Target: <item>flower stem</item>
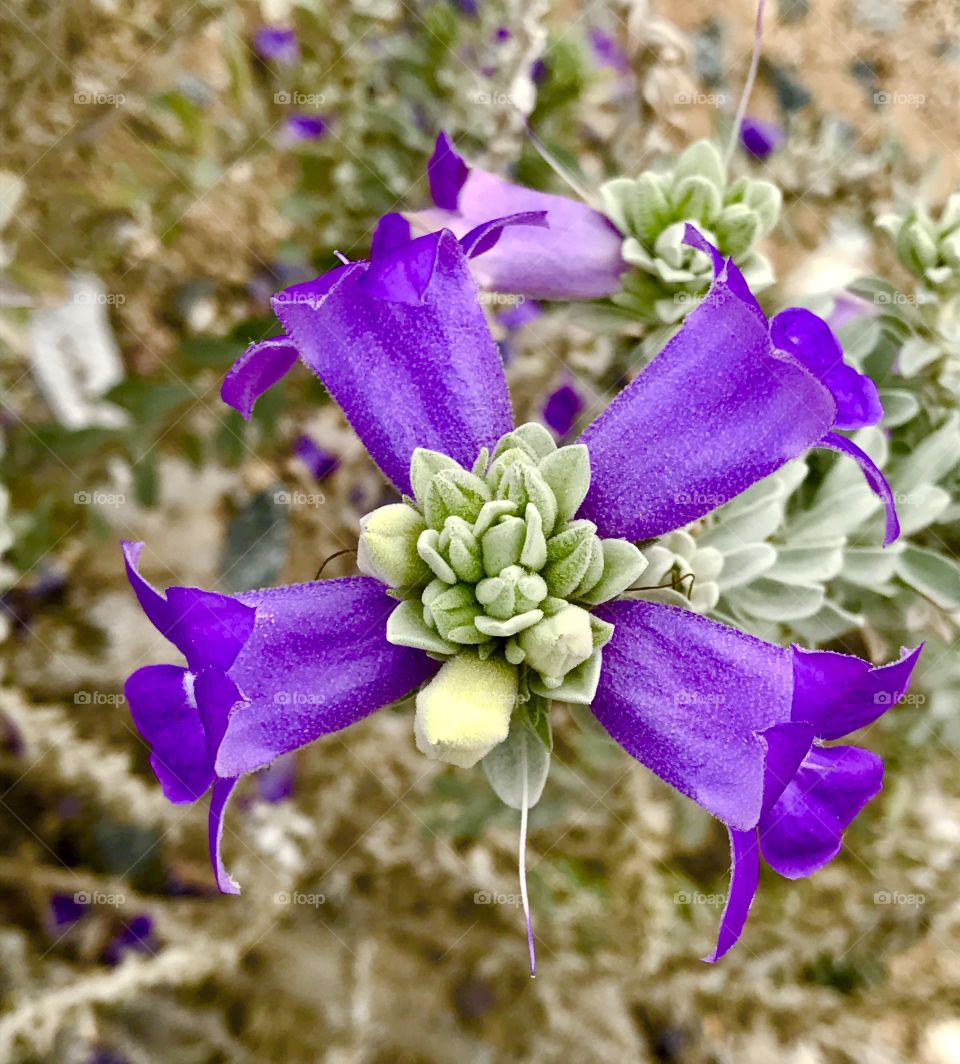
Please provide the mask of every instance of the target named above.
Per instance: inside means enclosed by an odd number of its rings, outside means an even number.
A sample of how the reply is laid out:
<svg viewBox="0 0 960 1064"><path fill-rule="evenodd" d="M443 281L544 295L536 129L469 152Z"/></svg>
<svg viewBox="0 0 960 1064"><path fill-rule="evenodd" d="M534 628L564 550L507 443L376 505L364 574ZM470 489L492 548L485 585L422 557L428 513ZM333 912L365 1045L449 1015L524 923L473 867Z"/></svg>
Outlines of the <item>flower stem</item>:
<svg viewBox="0 0 960 1064"><path fill-rule="evenodd" d="M724 157L724 165L728 166L733 155L752 92L758 69L761 51L762 25L765 0L758 0L755 28L755 35L751 62L747 77L735 116Z"/></svg>
<svg viewBox="0 0 960 1064"><path fill-rule="evenodd" d="M528 818L528 769L526 743L522 745L522 786L521 819L519 849L519 872L521 896L526 926L530 964L531 978L536 978L536 959L534 937L530 912L526 878L526 860L525 856Z"/></svg>

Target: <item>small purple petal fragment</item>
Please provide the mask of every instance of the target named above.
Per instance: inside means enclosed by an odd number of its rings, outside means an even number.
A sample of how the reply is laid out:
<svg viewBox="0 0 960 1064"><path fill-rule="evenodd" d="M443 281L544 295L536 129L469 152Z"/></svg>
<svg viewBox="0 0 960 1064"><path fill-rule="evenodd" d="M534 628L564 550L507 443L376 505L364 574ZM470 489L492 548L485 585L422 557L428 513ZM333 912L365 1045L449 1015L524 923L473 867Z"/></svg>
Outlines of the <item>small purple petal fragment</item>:
<svg viewBox="0 0 960 1064"><path fill-rule="evenodd" d="M815 651L793 646L793 658L794 689L791 719L811 724L819 740L835 740L871 723L897 703L906 691L923 647L923 643L911 651L904 650L900 660L881 666L875 666L855 656L829 651Z"/></svg>
<svg viewBox="0 0 960 1064"><path fill-rule="evenodd" d="M511 226L524 225L549 228L546 211L527 211L492 220L477 226L460 239L460 244L468 258L475 258L493 249L500 239L505 229Z"/></svg>
<svg viewBox="0 0 960 1064"><path fill-rule="evenodd" d="M793 677L790 652L683 609L637 600L622 600L599 607L596 616L615 625L613 636L603 651L603 668L592 710L603 727L628 752L671 785L732 827L744 830L755 826L761 813L767 743L758 733L788 719Z"/></svg>
<svg viewBox="0 0 960 1064"><path fill-rule="evenodd" d="M520 296L515 304L497 315L497 322L509 331L515 331L541 317L543 313L542 307L536 301Z"/></svg>
<svg viewBox="0 0 960 1064"><path fill-rule="evenodd" d="M370 257L372 261L377 261L399 250L408 244L411 239L411 229L409 221L401 214L394 212L382 216L377 225L372 239Z"/></svg>
<svg viewBox="0 0 960 1064"><path fill-rule="evenodd" d="M296 30L289 28L262 26L256 32L254 36L254 47L259 56L266 61L271 61L287 65L294 65L300 59L300 53Z"/></svg>
<svg viewBox="0 0 960 1064"><path fill-rule="evenodd" d="M297 438L293 447L293 453L302 462L316 480L321 481L330 475L336 467L339 461L339 457L323 448L309 436L301 433Z"/></svg>
<svg viewBox="0 0 960 1064"><path fill-rule="evenodd" d="M193 678L185 669L172 665L151 665L139 669L127 679L124 690L137 730L151 748L151 764L165 797L175 804L192 803L207 791L214 779L213 763L207 751L206 737L192 696Z"/></svg>
<svg viewBox="0 0 960 1064"><path fill-rule="evenodd" d="M438 664L420 651L387 643L385 636L386 617L397 605L378 581L363 576L275 588L241 594L239 599L256 607L257 626L230 672L247 701L232 713L216 762L218 775L230 777L253 771L325 734L344 728L386 705L399 700L436 672Z"/></svg>
<svg viewBox="0 0 960 1064"><path fill-rule="evenodd" d="M121 545L127 578L143 611L156 629L166 636L174 621L174 616L165 598L154 589L139 573L139 563L145 543L136 541L122 541Z"/></svg>
<svg viewBox="0 0 960 1064"><path fill-rule="evenodd" d="M443 210L457 211L459 195L470 173L470 168L456 150L448 134L443 130L437 138L433 154L428 163L427 172L431 196L436 207Z"/></svg>
<svg viewBox="0 0 960 1064"><path fill-rule="evenodd" d="M329 124L327 120L319 115L298 113L287 116L284 123L284 131L291 139L299 141L314 141L320 139L328 132Z"/></svg>
<svg viewBox="0 0 960 1064"><path fill-rule="evenodd" d="M885 511L885 534L883 545L888 546L900 536L900 527L893 492L878 466L874 462L862 449L846 437L830 432L825 435L817 446L835 451L853 458L860 466L869 486L883 503Z"/></svg>
<svg viewBox="0 0 960 1064"><path fill-rule="evenodd" d="M808 723L786 722L765 730L762 735L767 745L764 774L763 812L773 806L790 783L810 749L815 735L814 728Z"/></svg>
<svg viewBox="0 0 960 1064"><path fill-rule="evenodd" d="M560 438L565 437L572 429L585 405L583 398L572 384L564 383L552 392L545 404L543 410L543 418L549 428Z"/></svg>
<svg viewBox="0 0 960 1064"><path fill-rule="evenodd" d="M231 596L189 587L173 587L167 590L167 603L171 613L172 623L165 635L184 654L192 670L211 669L227 671L254 629L256 611Z"/></svg>
<svg viewBox="0 0 960 1064"><path fill-rule="evenodd" d="M288 337L281 335L252 344L229 370L221 386L221 397L225 403L240 412L245 419L249 420L257 399L289 372L297 360L298 352Z"/></svg>
<svg viewBox="0 0 960 1064"><path fill-rule="evenodd" d="M842 846L842 833L867 803L883 788L883 760L872 752L855 747L836 746L811 750L795 777L775 805L761 820L759 834L764 861L785 878L794 879L811 875L836 857Z"/></svg>
<svg viewBox="0 0 960 1064"><path fill-rule="evenodd" d="M745 151L756 158L765 159L782 145L785 139L784 131L778 124L748 115L743 120L740 130L740 141Z"/></svg>
<svg viewBox="0 0 960 1064"><path fill-rule="evenodd" d="M737 269L729 260L722 260L718 275L706 297L663 350L584 432L580 440L590 448L592 480L579 516L595 521L602 536L636 539L661 535L699 518L822 441L835 420L836 406L830 391L801 364L772 350L766 320ZM687 242L699 247L700 234L688 226ZM711 253L706 241L700 249Z"/></svg>
<svg viewBox="0 0 960 1064"><path fill-rule="evenodd" d="M702 959L708 963L714 963L724 956L736 943L741 935L759 884L759 856L757 830L743 831L728 829L731 846L731 877L727 900L721 919L717 945L711 954Z"/></svg>
<svg viewBox="0 0 960 1064"><path fill-rule="evenodd" d="M423 247L431 248L433 274L420 306L386 300L359 283L368 268L361 262L342 268L336 283L330 286L325 278L289 289L275 298L273 306L306 362L322 380L381 469L399 490L410 493L409 466L413 450L419 447L442 451L469 468L482 447L490 447L514 425L501 359L489 331L466 258L451 232L418 238L395 255L421 256ZM390 257L379 265L390 273ZM380 285L390 281L381 269Z"/></svg>
<svg viewBox="0 0 960 1064"><path fill-rule="evenodd" d="M218 778L212 788L208 824L208 839L210 856L218 888L224 894L240 894L240 886L225 868L221 854L224 823L227 806L238 782L237 778Z"/></svg>
<svg viewBox="0 0 960 1064"><path fill-rule="evenodd" d="M589 32L589 39L592 50L599 65L609 67L621 74L628 74L632 70L630 59L625 51L613 37L598 27L593 27Z"/></svg>
<svg viewBox="0 0 960 1064"><path fill-rule="evenodd" d="M437 266L441 233L435 233L405 244L388 254L374 259L357 283L366 295L389 302L401 303L410 306L421 306Z"/></svg>
<svg viewBox="0 0 960 1064"><path fill-rule="evenodd" d="M839 341L826 321L805 308L795 307L780 312L770 322L771 339L775 347L791 355L804 365L829 388L837 403L837 416L832 428L850 430L877 424L883 419L883 410L876 385L873 380L844 362L844 354Z"/></svg>

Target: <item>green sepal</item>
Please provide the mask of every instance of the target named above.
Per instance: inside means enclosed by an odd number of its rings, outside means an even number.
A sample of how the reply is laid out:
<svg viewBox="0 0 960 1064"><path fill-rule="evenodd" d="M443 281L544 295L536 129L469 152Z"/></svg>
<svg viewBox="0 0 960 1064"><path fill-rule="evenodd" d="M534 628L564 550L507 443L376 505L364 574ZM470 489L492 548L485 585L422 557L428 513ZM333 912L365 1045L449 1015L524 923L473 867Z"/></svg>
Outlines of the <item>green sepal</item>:
<svg viewBox="0 0 960 1064"><path fill-rule="evenodd" d="M443 530L439 535L438 549L448 560L451 567L459 579L472 584L482 579L484 574L482 564L480 544L474 534L472 526L459 517L451 516L445 521Z"/></svg>
<svg viewBox="0 0 960 1064"><path fill-rule="evenodd" d="M590 613L575 605L565 604L563 608L520 633L517 641L526 654L526 662L531 669L539 673L539 678L547 689L558 687L567 673L587 659L593 651L593 638Z"/></svg>
<svg viewBox="0 0 960 1064"><path fill-rule="evenodd" d="M424 621L422 610L414 601L404 601L391 613L387 621L386 632L387 641L394 645L411 647L435 654L448 656L457 653L459 646L444 639L435 631L428 627Z"/></svg>
<svg viewBox="0 0 960 1064"><path fill-rule="evenodd" d="M525 512L527 505L532 504L540 513L544 535L549 535L553 530L557 521L557 501L553 491L538 467L515 461L505 472L497 488L497 497L515 502L519 512Z"/></svg>
<svg viewBox="0 0 960 1064"><path fill-rule="evenodd" d="M738 259L746 253L761 235L761 217L753 210L744 204L733 204L724 208L716 222L716 234L719 245L728 256Z"/></svg>
<svg viewBox="0 0 960 1064"><path fill-rule="evenodd" d="M673 209L677 215L711 225L719 212L722 204L721 189L706 177L695 173L684 178L674 186L671 197Z"/></svg>
<svg viewBox="0 0 960 1064"><path fill-rule="evenodd" d="M516 615L506 620L500 620L484 615L477 616L473 622L478 631L492 637L509 637L514 636L527 629L543 619L543 612L539 609L533 609Z"/></svg>
<svg viewBox="0 0 960 1064"><path fill-rule="evenodd" d="M600 649L606 645L612 637L614 632L615 626L591 614L590 619L592 643L595 649Z"/></svg>
<svg viewBox="0 0 960 1064"><path fill-rule="evenodd" d="M575 515L586 496L590 485L590 468L589 453L586 445L577 444L558 448L540 462L539 470L554 496L556 503L556 523L561 524L567 522Z"/></svg>
<svg viewBox="0 0 960 1064"><path fill-rule="evenodd" d="M424 507L424 514L427 524L438 531L442 529L447 518L454 515L472 524L478 517L484 504L490 500L490 490L484 480L458 467L441 471L432 478L427 489Z"/></svg>
<svg viewBox="0 0 960 1064"><path fill-rule="evenodd" d="M416 548L418 555L434 574L439 579L450 585L457 583L456 573L439 551L439 543L440 535L435 529L425 529L420 535L417 541Z"/></svg>
<svg viewBox="0 0 960 1064"><path fill-rule="evenodd" d="M598 605L617 597L636 581L646 568L648 563L642 552L633 543L620 539L605 539L600 541L603 557L603 566L601 578L586 593L579 596L581 600L591 605Z"/></svg>
<svg viewBox="0 0 960 1064"><path fill-rule="evenodd" d="M411 458L410 477L412 487L418 504L422 508L425 503L427 490L434 475L443 470L449 470L462 469L457 462L442 453L416 447Z"/></svg>
<svg viewBox="0 0 960 1064"><path fill-rule="evenodd" d="M498 576L503 569L518 564L526 536L526 523L522 518L509 516L502 519L485 533L482 540L483 567L488 576Z"/></svg>
<svg viewBox="0 0 960 1064"><path fill-rule="evenodd" d="M602 650L597 648L587 660L567 673L559 686L552 688L546 687L535 673L531 674L529 680L530 689L533 693L559 701L588 705L592 703L598 687L602 668Z"/></svg>
<svg viewBox="0 0 960 1064"><path fill-rule="evenodd" d="M464 584L457 584L431 598L429 608L436 627L444 639L451 639L456 642L464 642L463 634L460 629L473 627L473 621L482 611L477 602L472 588ZM474 642L483 642L482 638Z"/></svg>
<svg viewBox="0 0 960 1064"><path fill-rule="evenodd" d="M673 179L676 183L689 175L698 175L706 178L722 190L726 184L726 170L720 152L712 142L702 139L693 143L681 153L672 172Z"/></svg>

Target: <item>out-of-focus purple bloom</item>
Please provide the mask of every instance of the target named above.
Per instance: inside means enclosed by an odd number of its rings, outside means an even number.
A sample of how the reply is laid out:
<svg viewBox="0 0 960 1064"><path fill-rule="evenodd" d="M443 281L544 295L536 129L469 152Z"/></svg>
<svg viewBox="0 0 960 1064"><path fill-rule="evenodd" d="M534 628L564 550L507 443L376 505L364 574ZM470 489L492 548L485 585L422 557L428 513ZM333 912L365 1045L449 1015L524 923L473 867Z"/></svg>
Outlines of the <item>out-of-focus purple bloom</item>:
<svg viewBox="0 0 960 1064"><path fill-rule="evenodd" d="M542 58L538 58L531 64L530 71L531 80L536 84L542 83L548 75L549 71L546 63Z"/></svg>
<svg viewBox="0 0 960 1064"><path fill-rule="evenodd" d="M292 65L298 62L300 57L300 50L296 30L289 28L263 26L258 29L254 36L254 47L259 56L267 62L274 62L286 65Z"/></svg>
<svg viewBox="0 0 960 1064"><path fill-rule="evenodd" d="M53 930L61 929L77 922L90 911L90 903L82 900L82 894L57 894L50 899L49 910L49 924Z"/></svg>
<svg viewBox="0 0 960 1064"><path fill-rule="evenodd" d="M817 445L846 450L861 462L879 492L882 476L838 430L874 423L881 413L868 379L845 371L841 351L825 322L794 308L768 322L736 266L689 227L686 241L713 257L716 277L709 293L665 348L580 437L591 458L589 489L576 515L591 520L600 536L636 540L682 527ZM136 571L142 544L126 544L129 579L149 620L186 656L186 667L147 665L127 680L126 695L165 793L173 801L194 801L211 787L211 853L221 890L236 891L218 856L224 806L239 777L399 699L436 674L439 664L425 653L387 641L386 622L397 604L377 578L336 579L229 596L176 586L161 596ZM769 817L776 804L804 802L809 774L823 769L815 739L830 740L873 720L905 690L918 650L881 669L854 657L778 647L688 611L627 598L595 608L595 616L613 626L591 709L622 748L729 826L738 864L717 956L739 935L752 889L751 840L774 838ZM320 377L385 475L402 492L412 494L410 459L417 447L437 451L466 467L513 427L506 379L470 274L469 258L491 252L507 225L536 223L528 214L483 223L459 240L449 229L411 240L407 226L391 215L377 228L371 262L349 263L277 295L273 306L287 334L251 347L228 373L221 394L247 417L258 396L300 358ZM866 798L876 782L869 772L845 763L831 779L821 803L837 820L832 842ZM785 856L767 860L800 875L823 859L827 844L809 845L809 821L785 810L773 845Z"/></svg>
<svg viewBox="0 0 960 1064"><path fill-rule="evenodd" d="M837 331L850 322L864 316L874 316L878 311L877 305L846 291L842 291L834 296L834 305L826 320L832 330Z"/></svg>
<svg viewBox="0 0 960 1064"><path fill-rule="evenodd" d="M502 326L510 331L515 331L536 320L543 314L542 308L535 300L521 299L520 301L497 315L497 320Z"/></svg>
<svg viewBox="0 0 960 1064"><path fill-rule="evenodd" d="M608 220L595 210L575 200L514 185L489 172L469 167L445 132L440 134L428 166L428 177L435 208L406 215L419 232L432 232L446 227L459 236L492 219L523 212L546 211L546 228L542 231L516 227L503 234L495 250L474 264L474 274L482 288L520 294L536 299L592 299L610 295L620 289L620 276L627 267L621 256L622 236Z"/></svg>
<svg viewBox="0 0 960 1064"><path fill-rule="evenodd" d="M154 953L159 945L155 936L153 919L147 914L139 914L134 917L108 942L104 950L103 959L110 965L117 965L128 952Z"/></svg>
<svg viewBox="0 0 960 1064"><path fill-rule="evenodd" d="M496 41L501 43L510 39L512 35L510 30L505 27L498 27L494 35Z"/></svg>
<svg viewBox="0 0 960 1064"><path fill-rule="evenodd" d="M477 17L479 8L478 5L478 0L456 0L456 4L462 13L470 17Z"/></svg>
<svg viewBox="0 0 960 1064"><path fill-rule="evenodd" d="M626 52L614 38L599 27L593 27L589 33L589 39L592 50L599 64L613 69L621 74L629 74L632 69L630 58Z"/></svg>
<svg viewBox="0 0 960 1064"><path fill-rule="evenodd" d="M784 131L778 124L748 115L743 120L740 130L740 137L741 143L746 152L758 159L765 159L782 145L785 139Z"/></svg>
<svg viewBox="0 0 960 1064"><path fill-rule="evenodd" d="M577 419L584 407L584 400L571 383L566 382L551 393L546 402L543 409L543 418L546 423L558 437L563 438L571 431Z"/></svg>
<svg viewBox="0 0 960 1064"><path fill-rule="evenodd" d="M294 753L289 753L282 756L265 768L255 774L259 795L263 800L272 803L277 803L287 800L292 795L296 778L296 761Z"/></svg>
<svg viewBox="0 0 960 1064"><path fill-rule="evenodd" d="M322 138L328 130L328 123L326 119L318 115L312 114L297 113L287 116L284 123L284 131L290 138L300 141L313 141Z"/></svg>
<svg viewBox="0 0 960 1064"><path fill-rule="evenodd" d="M321 447L309 435L301 434L297 438L294 444L293 451L296 457L301 460L316 480L322 480L331 474L336 467L339 460L338 456Z"/></svg>
<svg viewBox="0 0 960 1064"><path fill-rule="evenodd" d="M87 1061L87 1064L129 1064L128 1060L120 1054L105 1048L101 1047L95 1049Z"/></svg>

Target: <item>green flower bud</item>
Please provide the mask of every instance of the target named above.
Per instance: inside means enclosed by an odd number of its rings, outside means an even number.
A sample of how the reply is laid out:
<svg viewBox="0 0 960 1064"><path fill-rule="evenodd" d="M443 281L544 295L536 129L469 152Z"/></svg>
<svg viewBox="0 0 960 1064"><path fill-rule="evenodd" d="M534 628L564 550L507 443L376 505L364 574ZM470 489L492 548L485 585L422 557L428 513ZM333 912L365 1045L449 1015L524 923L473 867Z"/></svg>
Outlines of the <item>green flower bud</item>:
<svg viewBox="0 0 960 1064"><path fill-rule="evenodd" d="M527 664L539 674L544 685L549 689L559 687L564 677L569 671L587 660L594 651L591 617L586 610L574 605L565 605L563 609L522 632L518 637L518 644L524 652Z"/></svg>
<svg viewBox="0 0 960 1064"><path fill-rule="evenodd" d="M438 540L438 549L448 560L451 567L459 579L472 584L484 577L480 544L475 535L472 526L459 517L452 516L447 518Z"/></svg>
<svg viewBox="0 0 960 1064"><path fill-rule="evenodd" d="M429 603L425 602L429 609L434 623L442 638L458 643L470 645L486 641L488 637L483 635L476 630L473 623L482 610L471 587L465 584L457 584L435 595L431 595Z"/></svg>
<svg viewBox="0 0 960 1064"><path fill-rule="evenodd" d="M567 553L547 563L542 572L551 595L563 599L572 596L581 585L591 583L587 578L592 576L592 583L596 583L601 576L603 563L602 547L593 530L586 536L578 529L579 534L572 549ZM548 546L548 555L553 548L553 540Z"/></svg>
<svg viewBox="0 0 960 1064"><path fill-rule="evenodd" d="M417 502L422 508L425 504L427 491L431 480L435 474L443 470L455 470L463 468L455 461L442 453L416 447L411 458L411 466L410 479Z"/></svg>
<svg viewBox="0 0 960 1064"><path fill-rule="evenodd" d="M503 518L485 533L482 539L482 554L484 570L488 576L498 576L503 569L518 564L526 538L526 522L521 518L508 516Z"/></svg>
<svg viewBox="0 0 960 1064"><path fill-rule="evenodd" d="M393 588L410 588L429 578L428 568L418 554L417 547L418 540L426 525L420 514L405 504L397 503L378 508L361 519L357 558L357 564L360 571L379 580Z"/></svg>
<svg viewBox="0 0 960 1064"><path fill-rule="evenodd" d="M700 175L691 175L680 180L673 190L671 198L673 207L677 215L710 226L721 209L722 202L721 189L707 178Z"/></svg>
<svg viewBox="0 0 960 1064"><path fill-rule="evenodd" d="M507 738L511 718L518 692L518 669L496 656L484 661L474 654L464 653L447 661L434 678L419 693L416 700L415 734L418 749L429 757L464 767L471 767Z"/></svg>
<svg viewBox="0 0 960 1064"><path fill-rule="evenodd" d="M494 459L498 458L508 450L518 448L526 452L535 463L556 449L556 444L550 432L542 425L531 422L523 425L501 438L494 453Z"/></svg>
<svg viewBox="0 0 960 1064"><path fill-rule="evenodd" d="M491 493L484 480L458 467L443 470L433 476L427 489L424 505L424 515L427 523L431 528L441 531L448 516L457 516L471 523L476 520L484 504L490 500Z"/></svg>
<svg viewBox="0 0 960 1064"><path fill-rule="evenodd" d="M588 448L581 443L557 449L540 462L539 470L554 495L557 506L557 522L562 523L570 520L576 513L586 496L590 485L590 465Z"/></svg>
<svg viewBox="0 0 960 1064"><path fill-rule="evenodd" d="M537 467L520 462L514 462L505 472L497 489L497 497L515 502L519 512L524 512L529 502L540 512L544 534L548 535L553 531L557 517L557 502L552 490Z"/></svg>
<svg viewBox="0 0 960 1064"><path fill-rule="evenodd" d="M493 493L498 493L502 480L511 466L518 463L533 466L537 465L537 460L526 446L510 446L496 456L487 473L486 482Z"/></svg>

